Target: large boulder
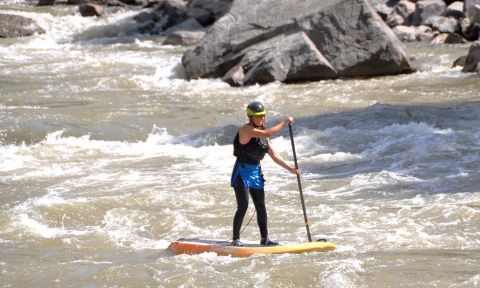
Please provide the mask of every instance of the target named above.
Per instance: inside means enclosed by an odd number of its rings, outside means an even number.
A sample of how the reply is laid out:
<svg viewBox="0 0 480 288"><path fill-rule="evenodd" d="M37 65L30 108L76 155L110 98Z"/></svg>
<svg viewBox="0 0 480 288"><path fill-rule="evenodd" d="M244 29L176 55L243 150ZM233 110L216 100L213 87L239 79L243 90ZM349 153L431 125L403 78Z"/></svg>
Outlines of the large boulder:
<svg viewBox="0 0 480 288"><path fill-rule="evenodd" d="M0 38L21 37L30 36L34 34L43 34L46 32L32 19L21 16L8 14L0 14Z"/></svg>
<svg viewBox="0 0 480 288"><path fill-rule="evenodd" d="M233 2L230 12L218 19L208 32L202 42L192 50L186 52L182 59L188 79L215 77L221 78L233 74L237 86L275 81L290 82L327 79L343 77L388 75L413 72L415 69L402 44L391 30L381 19L367 0L245 0Z"/></svg>

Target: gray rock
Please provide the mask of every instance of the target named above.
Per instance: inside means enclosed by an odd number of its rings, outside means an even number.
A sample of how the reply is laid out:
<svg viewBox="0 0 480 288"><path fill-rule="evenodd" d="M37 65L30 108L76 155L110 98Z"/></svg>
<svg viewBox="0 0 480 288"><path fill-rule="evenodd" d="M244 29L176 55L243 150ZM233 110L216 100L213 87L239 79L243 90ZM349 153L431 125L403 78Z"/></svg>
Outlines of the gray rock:
<svg viewBox="0 0 480 288"><path fill-rule="evenodd" d="M413 24L416 25L425 24L430 17L435 16L441 16L444 12L446 8L446 3L441 0L423 0L416 3L416 10L413 16Z"/></svg>
<svg viewBox="0 0 480 288"><path fill-rule="evenodd" d="M249 57L242 59L239 66L246 67L252 66L245 75L243 84L248 85L258 83L262 84L275 81L291 82L334 78L336 73L334 69L304 32L298 32L290 35L280 35L253 47L250 47L251 51L247 54Z"/></svg>
<svg viewBox="0 0 480 288"><path fill-rule="evenodd" d="M421 41L429 41L433 39L438 33L439 32L433 32L431 27L425 25L421 25L417 27L416 26L415 33L416 40Z"/></svg>
<svg viewBox="0 0 480 288"><path fill-rule="evenodd" d="M467 16L470 21L471 24L480 24L480 3L479 5L475 5L471 6L470 7L467 13Z"/></svg>
<svg viewBox="0 0 480 288"><path fill-rule="evenodd" d="M213 13L211 13L207 10L202 8L192 7L194 8L189 8L187 11L187 16L195 19L201 24L204 26L211 25L215 20Z"/></svg>
<svg viewBox="0 0 480 288"><path fill-rule="evenodd" d="M273 81L291 82L357 76L375 76L413 72L415 69L402 44L395 35L381 19L367 0L306 0L302 1L292 0L245 0L232 3L231 11L216 21L200 44L192 50L186 52L182 59L187 78L191 79L211 77L223 78L230 70L240 71L240 66L245 76L241 84L265 83Z"/></svg>
<svg viewBox="0 0 480 288"><path fill-rule="evenodd" d="M45 30L40 27L34 20L22 16L7 14L0 14L0 38L22 37L29 36L36 34L44 34Z"/></svg>
<svg viewBox="0 0 480 288"><path fill-rule="evenodd" d="M231 4L234 0L191 0L188 6L191 7L204 9L213 15L214 19L218 19L219 18L229 11Z"/></svg>
<svg viewBox="0 0 480 288"><path fill-rule="evenodd" d="M406 0L402 0L397 4L389 15L388 15L386 23L391 27L394 27L398 25L408 25L412 23L412 18L415 11L415 4L411 2Z"/></svg>
<svg viewBox="0 0 480 288"><path fill-rule="evenodd" d="M480 33L480 24L472 23L471 24L469 18L465 18L461 20L461 30L463 35L467 40L474 41L479 37Z"/></svg>
<svg viewBox="0 0 480 288"><path fill-rule="evenodd" d="M400 0L370 0L371 3L374 8L377 12L382 18L383 20L387 20L388 15L390 15L393 11L394 7L397 5Z"/></svg>
<svg viewBox="0 0 480 288"><path fill-rule="evenodd" d="M430 26L436 30L443 33L454 33L459 32L461 31L461 27L460 22L458 19L450 17L436 16L432 16L425 21L425 24Z"/></svg>
<svg viewBox="0 0 480 288"><path fill-rule="evenodd" d="M144 12L140 13L134 17L134 20L139 23L144 23L152 21L155 21L153 22L160 20L158 19L158 15L157 13L147 12Z"/></svg>
<svg viewBox="0 0 480 288"><path fill-rule="evenodd" d="M412 23L412 18L415 11L415 3L405 0L403 0L399 2L388 16L386 21L389 27L394 27L398 25L408 25Z"/></svg>
<svg viewBox="0 0 480 288"><path fill-rule="evenodd" d="M479 69L480 59L480 42L478 41L474 43L473 43L470 48L465 62L465 66L463 67L462 72L476 72L480 71Z"/></svg>
<svg viewBox="0 0 480 288"><path fill-rule="evenodd" d="M172 32L167 35L163 43L161 44L168 45L173 45L190 46L194 46L200 43L203 38L205 34L205 31L201 30L192 31L182 30L178 30Z"/></svg>
<svg viewBox="0 0 480 288"><path fill-rule="evenodd" d="M416 30L417 30L414 26L410 26L398 25L392 29L393 31L400 40L405 41L415 41L416 39Z"/></svg>
<svg viewBox="0 0 480 288"><path fill-rule="evenodd" d="M464 6L463 11L465 15L467 15L469 10L471 6L478 5L480 5L480 0L464 0Z"/></svg>
<svg viewBox="0 0 480 288"><path fill-rule="evenodd" d="M163 33L161 33L167 37L163 43L163 44L167 45L172 45L193 46L199 44L205 35L205 30L203 26L194 18L190 18L185 21L170 28Z"/></svg>
<svg viewBox="0 0 480 288"><path fill-rule="evenodd" d="M204 27L195 19L194 18L190 18L176 25L171 27L165 31L164 32L163 34L165 35L178 31L199 31L199 30L203 31Z"/></svg>
<svg viewBox="0 0 480 288"><path fill-rule="evenodd" d="M460 1L456 1L452 3L446 8L446 9L443 16L448 17L453 17L459 19L463 17L464 15L463 11L464 3Z"/></svg>

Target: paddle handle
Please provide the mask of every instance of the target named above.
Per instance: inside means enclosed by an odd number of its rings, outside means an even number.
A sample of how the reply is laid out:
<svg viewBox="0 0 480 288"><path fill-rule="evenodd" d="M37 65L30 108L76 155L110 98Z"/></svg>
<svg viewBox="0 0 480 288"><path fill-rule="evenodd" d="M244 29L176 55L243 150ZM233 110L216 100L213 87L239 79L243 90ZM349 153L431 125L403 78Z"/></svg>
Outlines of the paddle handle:
<svg viewBox="0 0 480 288"><path fill-rule="evenodd" d="M300 175L298 173L297 175L297 179L300 195L303 212L304 220L307 232L309 242L312 242L307 215L306 212L305 204L303 194L301 183ZM295 167L298 171L298 164L296 154L294 141L291 123L288 124L289 130L292 148L294 159Z"/></svg>

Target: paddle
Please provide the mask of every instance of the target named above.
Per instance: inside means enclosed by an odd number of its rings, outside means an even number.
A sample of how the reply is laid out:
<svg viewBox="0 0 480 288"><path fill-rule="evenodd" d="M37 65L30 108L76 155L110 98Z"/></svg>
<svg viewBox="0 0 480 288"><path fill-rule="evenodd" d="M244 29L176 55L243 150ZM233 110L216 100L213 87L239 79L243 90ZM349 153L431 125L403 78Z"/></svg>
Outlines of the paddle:
<svg viewBox="0 0 480 288"><path fill-rule="evenodd" d="M304 220L307 232L309 242L312 242L307 216L306 211L304 200L301 183L300 176L301 175L297 174L297 179L300 195L302 206L304 218ZM297 160L295 148L294 141L291 124L290 123L288 124L289 128L290 136L293 154L294 158L295 168L298 169L298 165Z"/></svg>

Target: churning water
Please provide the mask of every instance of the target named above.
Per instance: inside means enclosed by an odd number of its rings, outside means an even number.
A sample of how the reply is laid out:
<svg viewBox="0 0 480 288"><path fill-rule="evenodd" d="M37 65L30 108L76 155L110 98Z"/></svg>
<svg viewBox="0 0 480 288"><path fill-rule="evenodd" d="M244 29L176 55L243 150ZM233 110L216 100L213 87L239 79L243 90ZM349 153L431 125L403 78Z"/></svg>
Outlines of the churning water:
<svg viewBox="0 0 480 288"><path fill-rule="evenodd" d="M444 45L412 44L407 47L420 67L415 74L364 79L348 79L289 85L279 83L235 89L217 80L184 81L180 61L185 48L160 46L154 37L135 34L136 24L130 19L139 12L111 12L105 17L97 19L80 17L75 7L32 7L29 1L3 1L0 12L32 17L46 30L47 34L19 39L0 39L0 287L440 287L480 287L480 81L476 74L463 74L451 65L456 58L467 53L468 45ZM268 110L268 124L272 125L287 115L295 116L294 132L309 221L314 238L326 238L339 246L334 252L270 256L262 255L241 259L206 254L193 256L170 254L166 249L171 241L183 237L229 239L236 202L229 181L234 160L231 143L237 128L245 122L244 106L254 99L263 101ZM307 241L296 178L267 159L262 162L266 180L270 236L285 243ZM286 160L293 161L288 131L283 131L271 142ZM242 238L257 242L259 233L254 220L243 233Z"/></svg>

